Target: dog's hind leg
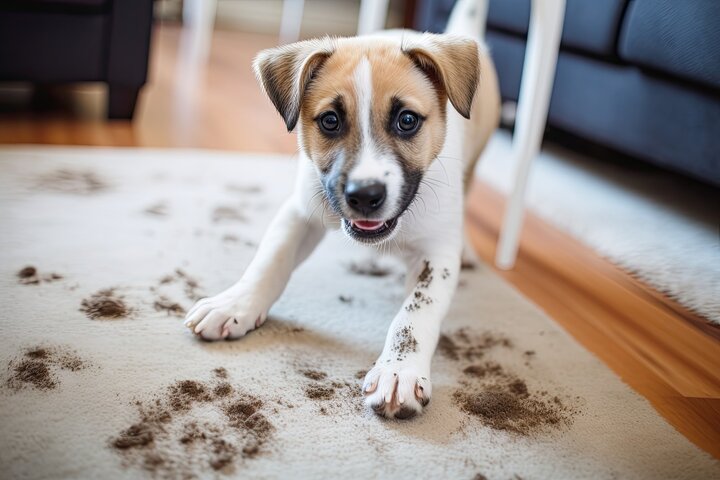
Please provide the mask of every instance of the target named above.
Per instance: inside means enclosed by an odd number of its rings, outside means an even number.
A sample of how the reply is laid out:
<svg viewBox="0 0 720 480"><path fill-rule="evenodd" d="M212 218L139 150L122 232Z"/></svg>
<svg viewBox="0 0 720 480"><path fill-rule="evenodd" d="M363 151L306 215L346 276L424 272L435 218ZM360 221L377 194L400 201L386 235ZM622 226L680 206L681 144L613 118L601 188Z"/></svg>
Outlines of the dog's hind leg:
<svg viewBox="0 0 720 480"><path fill-rule="evenodd" d="M205 340L218 340L226 338L238 338L261 325L266 318L269 309L282 293L294 269L309 255L324 236L325 229L319 223L310 221L301 202L297 197L292 197L282 207L272 222L260 244L257 253L238 282L234 285L218 295L200 300L187 314L185 325Z"/></svg>

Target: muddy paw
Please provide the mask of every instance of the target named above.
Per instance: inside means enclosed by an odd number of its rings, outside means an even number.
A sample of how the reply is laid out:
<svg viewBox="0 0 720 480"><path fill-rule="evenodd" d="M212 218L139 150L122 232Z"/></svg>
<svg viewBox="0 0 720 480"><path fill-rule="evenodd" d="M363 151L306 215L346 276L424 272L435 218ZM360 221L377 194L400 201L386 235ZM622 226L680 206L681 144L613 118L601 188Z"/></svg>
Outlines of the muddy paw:
<svg viewBox="0 0 720 480"><path fill-rule="evenodd" d="M365 378L363 389L366 404L378 414L387 418L408 419L420 413L430 400L432 387L428 375L420 372L416 368L399 363L382 366L377 366L368 372Z"/></svg>

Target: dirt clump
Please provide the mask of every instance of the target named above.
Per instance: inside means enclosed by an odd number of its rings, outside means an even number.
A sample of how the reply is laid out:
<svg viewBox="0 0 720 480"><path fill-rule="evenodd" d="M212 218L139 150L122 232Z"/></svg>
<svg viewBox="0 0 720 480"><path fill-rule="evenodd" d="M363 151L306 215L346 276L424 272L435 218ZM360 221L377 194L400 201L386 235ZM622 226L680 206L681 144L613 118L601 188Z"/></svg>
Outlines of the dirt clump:
<svg viewBox="0 0 720 480"><path fill-rule="evenodd" d="M453 397L458 406L466 413L479 419L486 426L496 430L506 431L524 436L529 436L545 431L550 428L557 428L571 423L574 411L563 404L545 401L541 396L531 395L526 388L518 391L509 386L494 386L477 391L457 390Z"/></svg>
<svg viewBox="0 0 720 480"><path fill-rule="evenodd" d="M134 447L147 445L154 440L154 435L153 433L147 424L135 424L122 431L118 437L113 442L113 446L118 449L126 449Z"/></svg>
<svg viewBox="0 0 720 480"><path fill-rule="evenodd" d="M569 426L580 411L562 401L558 395L550 399L545 391L534 391L529 388L525 380L516 374L507 370L499 363L488 361L481 363L472 363L463 368L464 379L460 381L460 387L453 393L453 399L456 405L471 418L476 418L485 426L493 429L523 436L532 436L553 429ZM485 351L498 345L512 347L511 342L502 336L485 334L475 335L466 330L447 338L446 343L455 347L446 347L453 356L444 355L455 361L465 362L477 359L480 351Z"/></svg>
<svg viewBox="0 0 720 480"><path fill-rule="evenodd" d="M168 205L164 202L160 202L149 206L142 211L148 215L157 216L168 216Z"/></svg>
<svg viewBox="0 0 720 480"><path fill-rule="evenodd" d="M213 390L214 397L226 397L233 393L233 389L231 385L227 382L223 382L215 387Z"/></svg>
<svg viewBox="0 0 720 480"><path fill-rule="evenodd" d="M350 296L343 295L339 295L338 298L338 300L342 303L348 304L352 304L354 300L354 297Z"/></svg>
<svg viewBox="0 0 720 480"><path fill-rule="evenodd" d="M352 375L353 380L343 380L331 377L325 372L316 368L300 368L296 365L297 372L308 380L303 389L303 393L305 397L317 403L319 407L319 413L323 415L342 414L346 413L349 407L357 412L363 410L362 397L359 393L359 387L358 380L362 381L366 372L358 372Z"/></svg>
<svg viewBox="0 0 720 480"><path fill-rule="evenodd" d="M65 347L55 346L37 346L26 349L23 354L10 361L8 365L9 376L6 383L8 387L14 390L19 390L27 386L41 390L50 390L55 388L59 385L58 371L65 370L75 372L87 367L88 363L82 359L73 351Z"/></svg>
<svg viewBox="0 0 720 480"><path fill-rule="evenodd" d="M332 399L335 395L335 390L332 386L316 385L310 385L305 388L305 393L306 397L315 400L327 400Z"/></svg>
<svg viewBox="0 0 720 480"><path fill-rule="evenodd" d="M324 372L318 370L312 369L306 369L299 372L301 373L307 378L318 381L323 380L327 378L327 374Z"/></svg>
<svg viewBox="0 0 720 480"><path fill-rule="evenodd" d="M353 262L348 265L348 271L356 275L376 277L384 277L389 275L393 272L391 269L381 266L374 259L370 259L363 262Z"/></svg>
<svg viewBox="0 0 720 480"><path fill-rule="evenodd" d="M170 393L168 398L169 403L173 410L178 411L188 410L195 402L207 402L212 400L212 396L204 384L191 380L183 380L172 385L169 389Z"/></svg>
<svg viewBox="0 0 720 480"><path fill-rule="evenodd" d="M482 378L489 375L500 375L502 372L502 368L499 364L492 362L487 362L483 364L476 364L468 366L463 371L465 374L473 377Z"/></svg>
<svg viewBox="0 0 720 480"><path fill-rule="evenodd" d="M134 466L148 471L154 476L169 478L190 478L205 475L209 469L229 473L226 469L238 464L240 459L251 459L267 451L266 447L272 438L275 427L263 411L264 401L222 380L228 375L224 368L220 367L211 372L216 380L209 381L191 380L179 380L159 392L148 400L136 402L139 419L108 442L111 449L124 457L128 466Z"/></svg>
<svg viewBox="0 0 720 480"><path fill-rule="evenodd" d="M177 283L181 283L185 296L192 301L196 301L203 298L203 294L199 292L200 288L199 282L182 269L177 267L172 274L167 274L160 279L158 286L167 285ZM158 300L162 300L161 296Z"/></svg>
<svg viewBox="0 0 720 480"><path fill-rule="evenodd" d="M108 189L108 184L95 173L89 170L76 170L63 168L39 176L36 183L36 187L40 189L72 194L89 195L99 193Z"/></svg>
<svg viewBox="0 0 720 480"><path fill-rule="evenodd" d="M510 339L502 335L489 332L475 333L466 328L461 328L453 332L440 334L437 349L440 354L447 359L454 361L466 360L473 361L483 358L487 352L498 346L510 349L512 349L513 345Z"/></svg>
<svg viewBox="0 0 720 480"><path fill-rule="evenodd" d="M84 313L91 319L116 319L128 317L132 311L126 304L122 296L117 296L114 288L110 288L98 291L87 298L82 300L80 310Z"/></svg>
<svg viewBox="0 0 720 480"><path fill-rule="evenodd" d="M228 221L235 222L246 222L247 220L246 216L242 213L240 209L236 207L227 205L222 205L215 208L212 213L212 221L216 223Z"/></svg>
<svg viewBox="0 0 720 480"><path fill-rule="evenodd" d="M174 302L164 295L160 295L154 302L153 305L154 309L159 312L165 312L169 316L173 316L182 318L186 315L186 311L178 302Z"/></svg>
<svg viewBox="0 0 720 480"><path fill-rule="evenodd" d="M56 273L42 274L39 273L36 267L32 266L26 266L17 272L16 275L20 284L25 285L38 285L41 283L50 283L65 278L61 275Z"/></svg>

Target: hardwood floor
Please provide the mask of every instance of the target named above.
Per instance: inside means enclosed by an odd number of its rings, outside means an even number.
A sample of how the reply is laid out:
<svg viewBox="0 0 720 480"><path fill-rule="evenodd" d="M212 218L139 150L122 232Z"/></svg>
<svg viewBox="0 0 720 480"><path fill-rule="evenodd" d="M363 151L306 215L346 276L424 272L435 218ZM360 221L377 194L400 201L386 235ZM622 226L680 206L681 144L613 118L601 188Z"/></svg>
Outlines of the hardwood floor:
<svg viewBox="0 0 720 480"><path fill-rule="evenodd" d="M516 268L509 272L496 272L544 310L634 389L646 398L668 422L699 446L720 459L720 330L601 258L587 248L530 214L527 218ZM61 109L36 113L19 110L0 112L0 144L42 144L202 148L264 152L295 153L296 138L285 132L281 120L257 86L249 64L256 51L274 45L276 38L221 30L214 33L211 53L206 65L195 66L184 57L182 30L173 26L157 26L153 41L150 82L141 95L135 122L103 122L102 88L72 88L73 103ZM476 183L469 197L468 220L471 239L483 259L491 264L504 205L504 198L484 184Z"/></svg>

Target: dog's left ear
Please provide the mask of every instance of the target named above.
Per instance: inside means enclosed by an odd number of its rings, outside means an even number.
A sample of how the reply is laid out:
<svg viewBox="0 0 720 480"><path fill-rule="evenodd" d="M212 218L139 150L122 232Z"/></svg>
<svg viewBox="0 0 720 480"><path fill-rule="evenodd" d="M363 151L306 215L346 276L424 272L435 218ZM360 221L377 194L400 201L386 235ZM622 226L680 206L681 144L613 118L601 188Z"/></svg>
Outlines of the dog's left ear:
<svg viewBox="0 0 720 480"><path fill-rule="evenodd" d="M462 116L469 119L474 96L476 92L480 76L478 43L473 38L454 35L442 34L424 34L418 38L403 44L403 52L413 60L415 64L443 88L450 102Z"/></svg>
<svg viewBox="0 0 720 480"><path fill-rule="evenodd" d="M295 128L299 117L303 97L308 84L317 73L324 62L334 51L334 42L329 38L303 41L261 51L254 60L253 67L256 75L262 87L284 120L289 132Z"/></svg>

